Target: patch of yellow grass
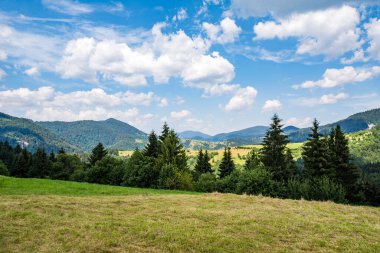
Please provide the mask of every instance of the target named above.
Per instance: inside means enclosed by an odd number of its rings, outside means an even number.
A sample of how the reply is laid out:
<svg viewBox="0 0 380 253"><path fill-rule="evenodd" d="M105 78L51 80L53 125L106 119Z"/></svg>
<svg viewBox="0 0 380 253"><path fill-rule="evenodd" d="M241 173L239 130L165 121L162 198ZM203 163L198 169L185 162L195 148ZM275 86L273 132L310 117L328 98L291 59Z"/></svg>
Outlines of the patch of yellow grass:
<svg viewBox="0 0 380 253"><path fill-rule="evenodd" d="M330 202L315 202L291 200L283 200L263 197L240 196L229 194L207 194L203 195L149 195L76 197L51 195L43 196L34 195L26 196L0 196L0 252L380 252L380 209L369 207L359 207L335 204Z"/></svg>

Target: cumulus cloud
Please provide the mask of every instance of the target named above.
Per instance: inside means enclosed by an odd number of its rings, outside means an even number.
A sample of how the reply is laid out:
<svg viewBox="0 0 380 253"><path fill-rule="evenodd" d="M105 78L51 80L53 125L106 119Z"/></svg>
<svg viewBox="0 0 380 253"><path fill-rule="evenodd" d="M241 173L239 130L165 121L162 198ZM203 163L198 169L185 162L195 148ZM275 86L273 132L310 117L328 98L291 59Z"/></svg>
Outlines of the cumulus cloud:
<svg viewBox="0 0 380 253"><path fill-rule="evenodd" d="M242 30L239 26L237 26L234 20L228 17L226 17L219 23L221 24L215 25L210 23L204 22L202 26L210 40L213 42L220 43L220 44L231 43L235 41L239 36Z"/></svg>
<svg viewBox="0 0 380 253"><path fill-rule="evenodd" d="M180 77L185 85L201 88L205 88L215 84L230 82L234 77L234 68L232 64L216 52L209 54L207 53L210 46L205 40L200 37L189 38L182 30L168 35L163 34L161 30L165 25L161 23L155 25L152 30L152 41L145 43L141 46L133 48L125 43L119 43L112 40L104 40L100 41L88 37L72 40L67 44L62 61L61 61L56 70L61 74L63 78L79 78L89 82L98 82L100 78L106 80L112 80L128 86L141 86L147 84L147 77L152 77L156 83L167 83L171 77Z"/></svg>
<svg viewBox="0 0 380 253"><path fill-rule="evenodd" d="M292 118L287 119L286 122L287 125L291 125L303 128L304 127L309 127L311 124L313 120L311 117L299 118L292 117Z"/></svg>
<svg viewBox="0 0 380 253"><path fill-rule="evenodd" d="M329 94L323 95L319 98L299 98L294 100L294 103L299 106L303 106L312 107L317 105L321 105L334 104L341 100L347 99L350 96L346 93L340 92L342 93L334 94Z"/></svg>
<svg viewBox="0 0 380 253"><path fill-rule="evenodd" d="M255 99L257 94L257 90L252 87L248 86L244 88L240 88L229 101L225 107L223 109L227 112L237 111L251 107Z"/></svg>
<svg viewBox="0 0 380 253"><path fill-rule="evenodd" d="M6 52L1 50L0 51L0 61L4 61L7 60L8 56Z"/></svg>
<svg viewBox="0 0 380 253"><path fill-rule="evenodd" d="M347 93L339 93L337 94L329 94L321 96L320 100L319 101L320 104L334 104L338 102L338 100L340 100L345 99L349 97Z"/></svg>
<svg viewBox="0 0 380 253"><path fill-rule="evenodd" d="M277 111L281 109L282 105L280 101L276 99L274 100L269 100L265 101L265 102L262 108L262 111L268 112L269 111Z"/></svg>
<svg viewBox="0 0 380 253"><path fill-rule="evenodd" d="M16 112L18 115L30 117L34 119L45 120L66 120L89 119L103 119L107 116L114 115L121 119L126 119L130 113L126 114L131 108L125 109L125 105L140 106L149 106L154 99L154 94L151 92L146 93L120 92L109 94L103 90L98 88L87 91L75 91L68 93L64 93L56 91L51 87L46 86L33 90L26 88L22 88L11 90L0 91L0 110L12 114Z"/></svg>
<svg viewBox="0 0 380 253"><path fill-rule="evenodd" d="M298 38L297 54L319 55L323 54L330 58L338 57L347 52L355 50L361 46L362 42L359 41L360 31L357 27L360 23L360 15L356 8L344 5L338 8L332 8L324 10L313 11L302 13L296 13L283 18L278 18L277 22L273 21L260 22L253 27L256 34L255 40L265 40L277 38L280 39L286 39L292 37Z"/></svg>
<svg viewBox="0 0 380 253"><path fill-rule="evenodd" d="M323 79L316 81L306 81L299 85L293 85L293 88L297 89L300 88L311 88L316 87L327 88L331 88L339 86L342 86L346 84L358 82L362 82L373 78L380 75L380 66L375 66L368 68L355 68L351 66L347 66L341 69L327 69L323 75Z"/></svg>
<svg viewBox="0 0 380 253"><path fill-rule="evenodd" d="M160 97L158 106L160 107L164 107L168 106L169 103L167 99L165 98L161 98Z"/></svg>
<svg viewBox="0 0 380 253"><path fill-rule="evenodd" d="M238 90L239 90L240 86L239 84L215 84L210 87L206 88L205 91L204 96L213 96L234 93Z"/></svg>
<svg viewBox="0 0 380 253"><path fill-rule="evenodd" d="M189 117L191 114L191 112L187 110L183 110L179 111L172 111L171 114L170 114L173 119L181 119Z"/></svg>
<svg viewBox="0 0 380 253"><path fill-rule="evenodd" d="M367 51L371 57L372 58L376 60L380 60L380 19L372 19L369 24L365 24L365 27L367 31L367 35L370 42L369 41L370 44L367 50Z"/></svg>
<svg viewBox="0 0 380 253"><path fill-rule="evenodd" d="M342 64L351 64L357 62L367 62L369 59L369 57L365 56L365 53L363 49L357 49L359 50L355 51L351 58L342 58L341 61Z"/></svg>

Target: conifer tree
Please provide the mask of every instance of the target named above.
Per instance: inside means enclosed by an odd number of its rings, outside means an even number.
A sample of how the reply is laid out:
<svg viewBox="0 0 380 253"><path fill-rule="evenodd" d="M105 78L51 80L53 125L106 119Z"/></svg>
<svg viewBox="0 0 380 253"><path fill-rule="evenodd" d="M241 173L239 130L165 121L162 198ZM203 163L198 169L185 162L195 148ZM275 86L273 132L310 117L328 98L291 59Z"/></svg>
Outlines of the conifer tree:
<svg viewBox="0 0 380 253"><path fill-rule="evenodd" d="M159 135L159 140L161 141L165 141L163 140L169 135L170 131L170 129L167 123L168 122L164 122L163 129L160 136Z"/></svg>
<svg viewBox="0 0 380 253"><path fill-rule="evenodd" d="M29 178L30 177L41 177L41 178L49 176L51 171L51 167L52 165L44 149L42 148L38 148L36 152L32 155L32 163L28 173Z"/></svg>
<svg viewBox="0 0 380 253"><path fill-rule="evenodd" d="M318 132L319 128L319 122L315 119L313 123L312 131L309 135L307 142L303 146L302 156L304 163L304 172L305 176L309 178L327 176L332 178L334 173L333 169L331 166L328 145L326 139L327 138L323 139L321 134Z"/></svg>
<svg viewBox="0 0 380 253"><path fill-rule="evenodd" d="M108 152L104 147L102 143L99 143L92 151L91 156L90 154L89 161L90 165L94 166L96 162L101 160L106 156Z"/></svg>
<svg viewBox="0 0 380 253"><path fill-rule="evenodd" d="M276 113L272 118L272 122L266 134L262 143L263 147L260 151L261 156L261 160L264 165L268 171L272 173L274 180L280 181L289 179L289 175L287 167L286 150L286 146L288 142L287 136L283 133L281 120Z"/></svg>
<svg viewBox="0 0 380 253"><path fill-rule="evenodd" d="M353 188L359 177L359 171L357 167L351 163L350 158L350 154L348 145L348 141L345 136L345 135L341 129L340 125L337 125L335 129L332 129L329 139L329 147L331 154L331 160L333 167L335 170L335 174L337 181L343 185L347 189Z"/></svg>
<svg viewBox="0 0 380 253"><path fill-rule="evenodd" d="M234 162L233 162L230 148L225 147L225 148L222 160L219 166L219 174L220 178L223 178L231 174L235 168Z"/></svg>
<svg viewBox="0 0 380 253"><path fill-rule="evenodd" d="M263 165L262 164L260 160L260 158L257 152L253 149L248 153L245 163L244 168L246 170L251 170L259 167Z"/></svg>
<svg viewBox="0 0 380 253"><path fill-rule="evenodd" d="M200 149L200 150L197 157L197 162L195 166L195 172L200 175L200 174L207 173L212 173L212 170L211 165L209 162L210 159L208 154L207 149L204 154L202 149Z"/></svg>
<svg viewBox="0 0 380 253"><path fill-rule="evenodd" d="M187 169L187 165L186 154L182 144L178 136L175 132L174 130L169 130L169 131L165 138L161 141L160 140L160 144L159 149L160 147L159 158L160 162L162 165L167 164L174 165L180 170L185 170Z"/></svg>
<svg viewBox="0 0 380 253"><path fill-rule="evenodd" d="M290 149L288 147L286 150L286 162L288 177L289 178L295 175L297 171L297 167Z"/></svg>
<svg viewBox="0 0 380 253"><path fill-rule="evenodd" d="M18 154L16 155L15 160L13 164L12 169L10 172L11 176L22 177L27 177L28 171L31 164L31 155L26 149L22 149L22 151Z"/></svg>
<svg viewBox="0 0 380 253"><path fill-rule="evenodd" d="M152 158L156 158L158 157L159 149L158 140L157 136L154 131L152 131L149 136L147 145L145 147L144 152L143 152L145 156L154 157Z"/></svg>

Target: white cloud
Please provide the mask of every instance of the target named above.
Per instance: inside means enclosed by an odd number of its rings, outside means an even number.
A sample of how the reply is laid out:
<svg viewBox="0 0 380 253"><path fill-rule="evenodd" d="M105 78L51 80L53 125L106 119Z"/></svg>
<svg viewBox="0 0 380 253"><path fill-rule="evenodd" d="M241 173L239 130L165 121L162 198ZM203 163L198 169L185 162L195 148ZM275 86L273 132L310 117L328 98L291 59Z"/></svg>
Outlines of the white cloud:
<svg viewBox="0 0 380 253"><path fill-rule="evenodd" d="M0 68L0 80L1 80L7 75L5 71L4 70Z"/></svg>
<svg viewBox="0 0 380 253"><path fill-rule="evenodd" d="M175 111L171 112L171 117L174 119L181 119L189 117L191 114L191 112L187 110L183 110L179 111Z"/></svg>
<svg viewBox="0 0 380 253"><path fill-rule="evenodd" d="M262 111L277 111L281 109L282 105L280 101L276 99L274 100L269 100L265 101L265 103L262 108Z"/></svg>
<svg viewBox="0 0 380 253"><path fill-rule="evenodd" d="M367 50L367 51L371 57L372 58L376 60L380 60L380 19L372 19L369 24L365 24L365 28L366 28L370 45L369 46Z"/></svg>
<svg viewBox="0 0 380 253"><path fill-rule="evenodd" d="M251 107L255 99L257 94L257 90L252 87L248 86L244 88L240 88L230 100L224 108L225 112L237 111Z"/></svg>
<svg viewBox="0 0 380 253"><path fill-rule="evenodd" d="M29 75L30 76L35 76L40 74L38 73L40 73L38 68L36 67L32 67L30 68L26 70L25 69L25 74Z"/></svg>
<svg viewBox="0 0 380 253"><path fill-rule="evenodd" d="M238 84L215 84L205 90L204 96L215 96L219 95L235 93L240 87L240 85Z"/></svg>
<svg viewBox="0 0 380 253"><path fill-rule="evenodd" d="M96 10L91 6L92 5L80 3L78 1L70 0L42 0L43 5L48 8L54 11L61 13L75 16L76 15L91 13L92 12Z"/></svg>
<svg viewBox="0 0 380 253"><path fill-rule="evenodd" d="M210 23L205 22L201 25L212 42L221 43L219 44L231 43L235 41L239 36L242 30L239 26L237 26L234 20L229 18L228 16L221 21L219 25L215 25Z"/></svg>
<svg viewBox="0 0 380 253"><path fill-rule="evenodd" d="M365 53L363 49L358 49L358 50L354 52L353 56L350 58L345 58L341 59L341 63L344 64L351 64L357 62L366 62L370 59L369 58L365 56Z"/></svg>
<svg viewBox="0 0 380 253"><path fill-rule="evenodd" d="M158 106L160 107L164 107L168 106L169 103L167 99L165 98L161 98L160 97Z"/></svg>
<svg viewBox="0 0 380 253"><path fill-rule="evenodd" d="M175 16L174 15L172 19L175 23L175 21L180 21L184 20L188 17L186 9L182 8L180 8Z"/></svg>
<svg viewBox="0 0 380 253"><path fill-rule="evenodd" d="M236 16L243 18L253 17L262 17L271 15L275 17L282 17L287 16L293 13L297 13L311 11L320 10L332 7L338 7L344 4L349 4L353 5L362 4L368 5L380 3L376 0L363 0L359 1L351 0L320 0L316 1L304 0L294 0L290 1L278 0L232 0L231 6L229 11Z"/></svg>
<svg viewBox="0 0 380 253"><path fill-rule="evenodd" d="M299 118L298 118L293 117L286 120L286 125L291 125L303 128L304 127L309 127L311 124L313 120L311 117Z"/></svg>
<svg viewBox="0 0 380 253"><path fill-rule="evenodd" d="M358 11L352 7L345 5L339 8L332 8L324 10L313 11L297 14L293 14L285 18L279 18L277 22L273 21L260 22L253 27L256 34L255 40L264 40L277 38L280 39L286 39L292 37L297 37L299 42L296 53L301 54L318 55L323 54L330 58L338 57L349 51L355 50L361 46L362 42L359 41L360 31L357 27L360 23L360 16Z"/></svg>
<svg viewBox="0 0 380 253"><path fill-rule="evenodd" d="M316 81L306 81L299 85L293 85L293 88L297 89L300 88L311 88L316 87L327 88L331 88L339 86L342 86L346 84L365 81L380 75L380 66L374 66L369 68L365 68L359 69L351 66L347 66L341 69L327 69L323 75L323 79Z"/></svg>
<svg viewBox="0 0 380 253"><path fill-rule="evenodd" d="M0 51L0 61L4 61L7 60L8 56L6 52L1 50Z"/></svg>
<svg viewBox="0 0 380 253"><path fill-rule="evenodd" d="M347 93L339 93L337 94L329 94L321 96L320 100L319 101L320 104L334 104L338 102L338 100L340 100L345 99L349 97Z"/></svg>
<svg viewBox="0 0 380 253"><path fill-rule="evenodd" d="M148 84L146 78L151 76L156 83L167 83L171 77L180 77L185 85L194 87L205 88L215 84L230 82L234 77L234 68L232 64L216 52L207 55L210 45L200 37L189 38L182 30L168 35L163 34L161 30L166 24L156 24L152 30L152 41L148 41L137 47L133 48L125 43L119 43L112 40L104 40L100 41L87 37L69 41L66 47L63 58L56 70L61 73L63 78L79 78L89 82L97 82L100 80L112 80L128 86L140 86Z"/></svg>

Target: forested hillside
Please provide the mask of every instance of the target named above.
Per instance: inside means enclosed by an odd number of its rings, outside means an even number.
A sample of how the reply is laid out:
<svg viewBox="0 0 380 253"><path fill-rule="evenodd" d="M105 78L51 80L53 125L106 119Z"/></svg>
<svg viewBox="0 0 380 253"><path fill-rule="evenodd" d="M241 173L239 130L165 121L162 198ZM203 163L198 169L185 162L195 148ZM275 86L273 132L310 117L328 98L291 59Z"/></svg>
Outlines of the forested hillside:
<svg viewBox="0 0 380 253"><path fill-rule="evenodd" d="M38 125L47 129L59 136L63 136L67 141L79 147L85 151L90 151L94 146L100 142L104 144L107 148L124 150L129 149L142 148L147 140L147 135L138 129L126 123L111 118L104 121L97 121L89 120L69 122L56 121L54 122L36 122Z"/></svg>

